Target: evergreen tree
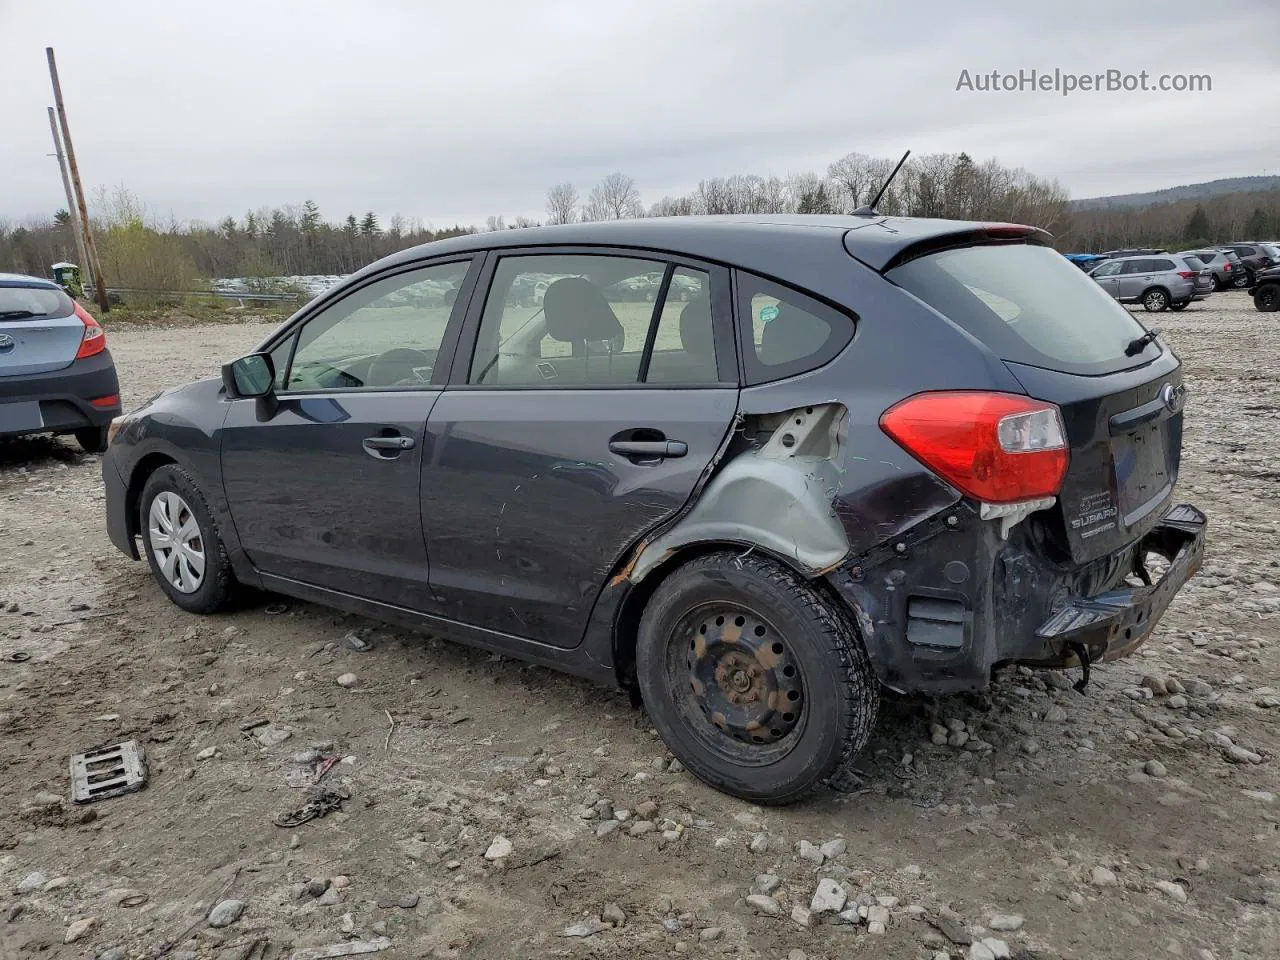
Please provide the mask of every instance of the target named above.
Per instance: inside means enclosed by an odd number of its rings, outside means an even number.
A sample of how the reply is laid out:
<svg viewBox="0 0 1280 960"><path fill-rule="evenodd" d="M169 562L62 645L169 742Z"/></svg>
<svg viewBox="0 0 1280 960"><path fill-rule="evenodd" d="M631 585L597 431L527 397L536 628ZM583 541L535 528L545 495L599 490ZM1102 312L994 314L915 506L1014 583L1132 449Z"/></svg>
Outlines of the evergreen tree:
<svg viewBox="0 0 1280 960"><path fill-rule="evenodd" d="M1207 215L1202 206L1198 204L1188 219L1184 229L1183 236L1184 242L1193 245L1209 244L1212 231Z"/></svg>
<svg viewBox="0 0 1280 960"><path fill-rule="evenodd" d="M1269 218L1263 210L1255 207L1244 229L1245 239L1266 240L1271 234L1271 227Z"/></svg>

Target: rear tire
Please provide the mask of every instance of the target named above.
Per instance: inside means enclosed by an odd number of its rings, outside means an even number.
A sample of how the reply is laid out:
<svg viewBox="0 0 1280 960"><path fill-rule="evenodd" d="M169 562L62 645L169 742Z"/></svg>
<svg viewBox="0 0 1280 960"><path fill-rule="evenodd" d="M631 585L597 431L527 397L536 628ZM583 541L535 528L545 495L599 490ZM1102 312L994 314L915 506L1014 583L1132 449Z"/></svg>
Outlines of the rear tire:
<svg viewBox="0 0 1280 960"><path fill-rule="evenodd" d="M1266 283L1254 291L1253 297L1256 309L1261 312L1274 312L1280 309L1280 283Z"/></svg>
<svg viewBox="0 0 1280 960"><path fill-rule="evenodd" d="M87 454L101 454L107 449L108 439L106 427L90 427L74 431L74 436L77 442Z"/></svg>
<svg viewBox="0 0 1280 960"><path fill-rule="evenodd" d="M1253 274L1246 270L1240 270L1233 278L1232 283L1232 287L1236 289L1245 289L1253 285Z"/></svg>
<svg viewBox="0 0 1280 960"><path fill-rule="evenodd" d="M648 713L669 749L694 775L716 789L753 803L780 805L798 801L826 782L843 780L873 730L879 703L878 682L850 614L787 568L768 558L720 552L696 558L667 576L643 610L637 646L637 681Z"/></svg>
<svg viewBox="0 0 1280 960"><path fill-rule="evenodd" d="M204 497L191 476L178 465L168 464L157 469L147 480L140 497L139 524L145 552L153 576L172 602L190 613L211 614L229 606L235 582L231 566Z"/></svg>
<svg viewBox="0 0 1280 960"><path fill-rule="evenodd" d="M1168 309L1170 301L1169 294L1162 288L1153 288L1143 293L1142 300L1144 308L1147 312L1162 312Z"/></svg>

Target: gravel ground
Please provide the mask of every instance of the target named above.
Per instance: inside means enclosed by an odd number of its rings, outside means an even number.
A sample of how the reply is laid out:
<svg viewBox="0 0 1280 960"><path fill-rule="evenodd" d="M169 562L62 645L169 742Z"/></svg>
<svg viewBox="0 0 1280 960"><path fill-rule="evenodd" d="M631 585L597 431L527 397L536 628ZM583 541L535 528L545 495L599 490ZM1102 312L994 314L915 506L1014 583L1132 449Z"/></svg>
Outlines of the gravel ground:
<svg viewBox="0 0 1280 960"><path fill-rule="evenodd" d="M0 442L0 956L136 958L279 958L308 947L359 941L410 958L733 956L772 958L1275 958L1280 937L1280 781L1275 733L1280 712L1280 383L1280 326L1234 292L1158 320L1185 361L1191 390L1180 494L1210 515L1209 558L1138 656L1097 669L1085 696L1070 689L1071 676L1011 669L982 697L888 701L864 758L865 789L781 810L752 807L709 790L672 764L646 719L625 697L547 671L299 604L261 598L225 617L193 618L167 603L144 567L117 554L104 536L98 458L81 455L69 440ZM129 405L254 346L270 327L246 325L109 332ZM147 790L82 808L68 804L68 755L133 737L145 746L152 766ZM272 819L300 805L319 756L340 758L323 781L350 794L339 812L289 830ZM373 647L360 653L344 639L354 630Z"/></svg>

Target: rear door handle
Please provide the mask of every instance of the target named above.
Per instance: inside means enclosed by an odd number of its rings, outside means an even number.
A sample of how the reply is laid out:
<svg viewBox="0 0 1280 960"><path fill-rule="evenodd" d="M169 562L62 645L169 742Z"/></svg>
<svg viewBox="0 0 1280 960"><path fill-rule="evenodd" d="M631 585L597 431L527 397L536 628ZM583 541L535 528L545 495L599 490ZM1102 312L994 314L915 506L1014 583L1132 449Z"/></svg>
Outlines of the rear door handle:
<svg viewBox="0 0 1280 960"><path fill-rule="evenodd" d="M402 451L412 449L415 445L414 438L406 436L375 436L364 439L362 445L366 452L377 459L392 459Z"/></svg>
<svg viewBox="0 0 1280 960"><path fill-rule="evenodd" d="M688 452L688 446L686 442L675 440L662 440L658 441L610 441L609 446L610 452L624 457L647 458L673 458L686 456Z"/></svg>

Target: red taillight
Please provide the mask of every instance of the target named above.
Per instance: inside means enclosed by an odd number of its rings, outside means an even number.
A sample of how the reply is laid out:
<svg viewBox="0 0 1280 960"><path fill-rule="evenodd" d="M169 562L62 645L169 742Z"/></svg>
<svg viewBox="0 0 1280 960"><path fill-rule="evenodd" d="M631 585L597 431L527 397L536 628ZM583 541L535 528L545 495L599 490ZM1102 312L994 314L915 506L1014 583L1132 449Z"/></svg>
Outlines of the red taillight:
<svg viewBox="0 0 1280 960"><path fill-rule="evenodd" d="M1229 272L1232 270L1232 266L1230 263L1226 263L1225 265L1224 263L1224 272Z"/></svg>
<svg viewBox="0 0 1280 960"><path fill-rule="evenodd" d="M106 349L106 341L103 329L95 318L86 311L78 302L75 306L75 314L81 321L85 327L80 346L75 359L82 359L94 356Z"/></svg>
<svg viewBox="0 0 1280 960"><path fill-rule="evenodd" d="M1193 279L1198 275L1194 272L1190 271L1179 271L1178 276L1184 279Z"/></svg>
<svg viewBox="0 0 1280 960"><path fill-rule="evenodd" d="M118 394L114 394L92 399L89 402L93 407L103 409L109 409L120 405L120 399Z"/></svg>
<svg viewBox="0 0 1280 960"><path fill-rule="evenodd" d="M886 410L880 419L881 428L906 450L968 496L987 503L1009 503L1058 495L1069 459L1060 413L1056 406L1019 395L964 391L922 393L907 399Z"/></svg>

